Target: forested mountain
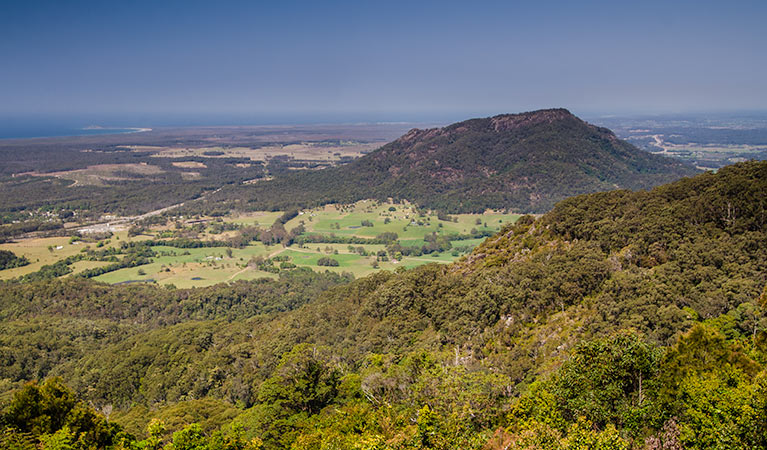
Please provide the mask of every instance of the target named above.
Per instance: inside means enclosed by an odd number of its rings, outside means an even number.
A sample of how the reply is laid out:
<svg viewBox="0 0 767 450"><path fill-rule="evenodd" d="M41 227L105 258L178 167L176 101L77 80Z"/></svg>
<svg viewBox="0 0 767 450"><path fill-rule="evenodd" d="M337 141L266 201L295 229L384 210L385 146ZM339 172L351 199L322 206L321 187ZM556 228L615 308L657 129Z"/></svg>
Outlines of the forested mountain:
<svg viewBox="0 0 767 450"><path fill-rule="evenodd" d="M424 130L414 129L393 142L344 166L312 172L277 173L274 181L259 184L249 189L240 189L240 195L257 209L284 209L290 206L334 202L350 202L370 197L406 199L425 207L452 212L481 212L488 208L513 210L517 212L546 212L558 201L572 195L617 189L644 189L696 173L695 169L680 162L645 152L618 138L609 130L588 124L563 108L469 120L444 127ZM233 195L233 192L223 192L220 196Z"/></svg>
<svg viewBox="0 0 767 450"><path fill-rule="evenodd" d="M118 448L158 448L172 441L174 449L335 449L452 449L642 449L767 448L767 162L746 162L641 192L619 190L569 198L538 219L528 215L486 240L469 256L450 266L429 265L393 273L381 272L355 281L298 271L271 281L243 282L195 290L177 290L144 286L109 286L84 280L53 280L0 284L0 377L6 393L0 442L10 448L30 448L37 443L66 442L80 448L111 446ZM26 380L48 380L19 389Z"/></svg>

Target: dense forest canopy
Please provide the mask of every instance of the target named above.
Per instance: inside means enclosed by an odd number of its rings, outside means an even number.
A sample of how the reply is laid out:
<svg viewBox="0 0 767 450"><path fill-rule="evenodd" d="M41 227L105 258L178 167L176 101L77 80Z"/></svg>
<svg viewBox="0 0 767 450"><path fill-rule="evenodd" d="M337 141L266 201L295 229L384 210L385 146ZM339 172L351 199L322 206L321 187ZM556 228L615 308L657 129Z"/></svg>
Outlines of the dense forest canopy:
<svg viewBox="0 0 767 450"><path fill-rule="evenodd" d="M0 441L6 448L53 448L292 449L370 448L387 449L450 448L473 449L642 449L767 448L767 162L745 162L642 192L620 190L568 198L541 217L526 216L493 236L457 263L378 273L357 280L307 271L281 273L279 279L217 285L209 288L185 290L145 286L109 286L78 278L0 283L0 385L4 391Z"/></svg>

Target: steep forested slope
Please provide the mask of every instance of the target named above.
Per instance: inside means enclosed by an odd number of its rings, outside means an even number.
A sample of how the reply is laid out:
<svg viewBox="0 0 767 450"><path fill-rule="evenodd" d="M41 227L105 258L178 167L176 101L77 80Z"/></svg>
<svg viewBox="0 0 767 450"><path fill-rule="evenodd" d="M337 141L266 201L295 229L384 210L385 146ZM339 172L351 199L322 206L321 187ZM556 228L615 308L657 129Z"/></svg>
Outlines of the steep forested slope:
<svg viewBox="0 0 767 450"><path fill-rule="evenodd" d="M345 166L316 172L282 173L273 181L242 190L242 194L254 207L269 208L337 201L348 202L370 197L407 199L425 207L453 212L480 212L488 208L508 208L518 212L545 212L558 201L572 195L616 189L644 189L696 173L695 169L677 161L647 153L616 137L611 131L588 124L562 108L468 120L445 127L425 130L414 129L395 141Z"/></svg>
<svg viewBox="0 0 767 450"><path fill-rule="evenodd" d="M179 445L192 437L215 448L223 435L210 434L222 424L236 424L222 432L236 441L238 427L266 448L322 449L327 448L648 448L764 448L767 444L767 315L767 163L748 162L643 192L615 191L566 199L541 218L524 217L478 247L470 256L450 266L431 265L395 273L382 272L347 284L321 277L267 282L253 288L247 283L192 292L157 289L156 301L148 288L99 285L77 280L2 285L2 374L7 390L24 380L57 375L96 408L113 410L112 419L140 436L150 418L162 418L176 429L193 420L205 426L185 428L176 438ZM10 431L45 435L13 412L37 398L30 394L13 400L4 419ZM176 440L155 428L149 439Z"/></svg>

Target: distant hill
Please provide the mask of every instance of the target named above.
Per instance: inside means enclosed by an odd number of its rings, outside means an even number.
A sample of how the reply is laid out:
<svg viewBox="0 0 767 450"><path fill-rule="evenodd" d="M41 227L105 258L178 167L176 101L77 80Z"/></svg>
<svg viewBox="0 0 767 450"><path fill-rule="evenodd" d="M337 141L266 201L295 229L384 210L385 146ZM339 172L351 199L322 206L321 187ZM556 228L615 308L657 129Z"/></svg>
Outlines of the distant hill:
<svg viewBox="0 0 767 450"><path fill-rule="evenodd" d="M400 138L345 166L313 172L279 174L276 180L254 187L248 200L261 207L284 208L297 204L301 206L318 203L354 201L365 198L384 198L407 199L425 207L452 212L478 212L490 208L508 208L518 212L543 212L551 209L556 202L573 195L623 188L632 190L645 189L697 173L696 169L683 163L648 153L616 137L610 130L589 124L564 109L548 109L538 111L467 120L441 128L411 130Z"/></svg>

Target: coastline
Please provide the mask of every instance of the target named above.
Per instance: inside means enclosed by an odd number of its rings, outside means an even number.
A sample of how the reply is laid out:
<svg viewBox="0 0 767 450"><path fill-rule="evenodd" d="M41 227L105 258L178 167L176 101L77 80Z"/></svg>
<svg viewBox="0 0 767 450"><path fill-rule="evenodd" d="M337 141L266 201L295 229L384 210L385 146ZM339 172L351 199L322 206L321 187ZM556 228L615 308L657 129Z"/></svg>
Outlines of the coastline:
<svg viewBox="0 0 767 450"><path fill-rule="evenodd" d="M7 140L41 139L72 137L95 136L103 136L125 134L139 133L152 131L152 128L144 127L107 128L101 127L84 127L86 128L73 129L53 134L44 134L32 136L0 136L0 141Z"/></svg>
<svg viewBox="0 0 767 450"><path fill-rule="evenodd" d="M127 128L127 130L131 130L132 131L127 131L123 133L114 133L116 134L135 133L145 132L152 131L152 128ZM107 134L112 134L110 133L104 133Z"/></svg>

